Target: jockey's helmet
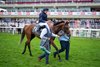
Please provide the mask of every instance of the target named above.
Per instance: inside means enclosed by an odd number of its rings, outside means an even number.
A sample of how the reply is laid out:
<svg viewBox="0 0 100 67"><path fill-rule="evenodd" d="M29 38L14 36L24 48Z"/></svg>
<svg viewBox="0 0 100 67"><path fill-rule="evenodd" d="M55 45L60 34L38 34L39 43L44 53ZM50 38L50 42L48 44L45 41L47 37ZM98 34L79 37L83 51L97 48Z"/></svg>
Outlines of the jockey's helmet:
<svg viewBox="0 0 100 67"><path fill-rule="evenodd" d="M49 11L49 9L48 8L44 8L43 11Z"/></svg>

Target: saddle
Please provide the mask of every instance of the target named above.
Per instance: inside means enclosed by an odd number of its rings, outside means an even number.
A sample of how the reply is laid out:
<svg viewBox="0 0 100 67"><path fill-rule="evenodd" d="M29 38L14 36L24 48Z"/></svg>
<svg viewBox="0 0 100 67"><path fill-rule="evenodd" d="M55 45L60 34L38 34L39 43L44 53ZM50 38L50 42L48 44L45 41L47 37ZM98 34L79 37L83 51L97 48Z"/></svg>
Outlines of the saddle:
<svg viewBox="0 0 100 67"><path fill-rule="evenodd" d="M40 34L42 30L42 29L46 27L45 25L41 26L39 24L35 24L37 25L32 29L32 32L38 34L36 35L40 35Z"/></svg>

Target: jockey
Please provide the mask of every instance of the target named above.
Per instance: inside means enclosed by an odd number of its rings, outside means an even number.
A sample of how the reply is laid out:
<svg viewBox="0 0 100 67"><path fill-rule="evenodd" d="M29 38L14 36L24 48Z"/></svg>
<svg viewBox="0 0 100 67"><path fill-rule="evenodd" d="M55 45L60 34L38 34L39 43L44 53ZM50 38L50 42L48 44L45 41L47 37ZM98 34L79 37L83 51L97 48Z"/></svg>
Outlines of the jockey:
<svg viewBox="0 0 100 67"><path fill-rule="evenodd" d="M39 23L37 27L37 31L38 31L40 27L45 26L47 26L46 20L47 22L47 12L50 10L48 8L44 8L40 14L39 15Z"/></svg>
<svg viewBox="0 0 100 67"><path fill-rule="evenodd" d="M48 8L44 8L40 14L39 15L39 23L45 23L46 20L47 22L47 12L50 10Z"/></svg>

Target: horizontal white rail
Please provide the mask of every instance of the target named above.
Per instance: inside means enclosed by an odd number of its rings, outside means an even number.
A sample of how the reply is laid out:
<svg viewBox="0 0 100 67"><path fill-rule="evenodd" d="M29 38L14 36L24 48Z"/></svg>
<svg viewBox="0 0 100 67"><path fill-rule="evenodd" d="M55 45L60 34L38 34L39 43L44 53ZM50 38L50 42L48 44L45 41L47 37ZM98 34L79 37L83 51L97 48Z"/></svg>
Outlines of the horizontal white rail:
<svg viewBox="0 0 100 67"><path fill-rule="evenodd" d="M91 37L100 38L100 29L91 29L77 28L70 28L71 34L72 36L79 37ZM11 34L15 34L17 31L17 29L20 29L21 33L23 31L23 27L0 27L0 32L8 32L9 31L13 33Z"/></svg>

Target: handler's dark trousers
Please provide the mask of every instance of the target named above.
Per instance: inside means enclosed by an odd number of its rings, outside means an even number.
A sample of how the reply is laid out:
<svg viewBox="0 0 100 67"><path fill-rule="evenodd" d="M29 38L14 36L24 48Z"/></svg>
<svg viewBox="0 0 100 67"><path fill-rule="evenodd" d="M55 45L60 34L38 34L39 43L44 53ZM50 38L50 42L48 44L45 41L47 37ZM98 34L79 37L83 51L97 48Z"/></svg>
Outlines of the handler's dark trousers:
<svg viewBox="0 0 100 67"><path fill-rule="evenodd" d="M60 41L61 49L60 48L59 53L64 52L62 51L66 50L65 53L65 59L68 60L69 56L69 51L70 45L69 41ZM56 52L54 52L54 54L59 54Z"/></svg>

